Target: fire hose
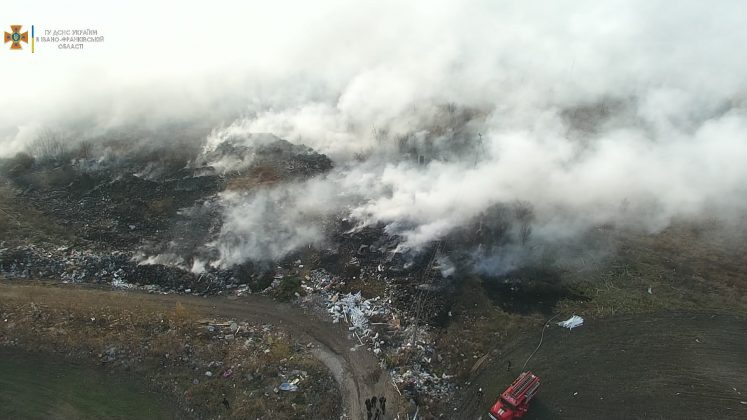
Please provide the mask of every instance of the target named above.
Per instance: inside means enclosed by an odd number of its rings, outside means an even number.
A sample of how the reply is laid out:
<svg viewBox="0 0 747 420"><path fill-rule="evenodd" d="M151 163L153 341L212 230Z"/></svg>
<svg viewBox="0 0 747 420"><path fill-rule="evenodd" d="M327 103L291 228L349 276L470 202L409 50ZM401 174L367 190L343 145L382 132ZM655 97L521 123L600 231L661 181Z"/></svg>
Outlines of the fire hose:
<svg viewBox="0 0 747 420"><path fill-rule="evenodd" d="M541 337L539 343L535 349L530 355L527 359L522 367L522 372L526 367L526 366L535 353L538 351L542 344L544 336L544 332L545 330L549 325L552 320L556 318L559 314L559 313L553 316L544 323L542 330Z"/></svg>

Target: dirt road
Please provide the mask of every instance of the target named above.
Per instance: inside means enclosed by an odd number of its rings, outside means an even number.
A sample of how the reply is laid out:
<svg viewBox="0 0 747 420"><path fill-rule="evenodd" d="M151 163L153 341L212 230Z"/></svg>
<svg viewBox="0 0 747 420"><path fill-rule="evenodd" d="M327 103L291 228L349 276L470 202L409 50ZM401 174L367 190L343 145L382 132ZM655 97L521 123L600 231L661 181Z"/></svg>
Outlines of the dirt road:
<svg viewBox="0 0 747 420"><path fill-rule="evenodd" d="M747 319L735 315L685 312L634 315L587 321L584 325L572 331L553 325L546 329L542 345L526 366L540 376L543 382L538 395L532 402L526 419L651 419L696 418L747 419ZM487 419L486 412L497 396L519 374L526 359L538 344L541 328L522 335L500 349L462 395L455 419ZM486 392L483 397L476 393L480 386ZM512 369L507 371L508 359L512 362Z"/></svg>
<svg viewBox="0 0 747 420"><path fill-rule="evenodd" d="M349 339L346 326L334 324L298 307L277 302L263 296L252 295L239 298L182 296L178 295L156 295L137 292L111 291L77 287L60 287L55 290L55 294L59 297L64 294L69 295L70 299L75 299L76 294L113 294L122 299L130 299L135 304L149 303L161 306L166 310L171 310L178 302L206 317L227 318L254 323L265 323L277 326L300 338L303 338L314 345L313 353L328 367L340 387L345 412L351 419L366 419L363 401L372 396L386 396L390 409L387 413L387 418L393 418L395 407L399 406L399 396L387 372L381 369L374 355L363 348L353 350L356 343ZM40 286L16 285L0 282L0 299L5 295L13 293L15 288Z"/></svg>

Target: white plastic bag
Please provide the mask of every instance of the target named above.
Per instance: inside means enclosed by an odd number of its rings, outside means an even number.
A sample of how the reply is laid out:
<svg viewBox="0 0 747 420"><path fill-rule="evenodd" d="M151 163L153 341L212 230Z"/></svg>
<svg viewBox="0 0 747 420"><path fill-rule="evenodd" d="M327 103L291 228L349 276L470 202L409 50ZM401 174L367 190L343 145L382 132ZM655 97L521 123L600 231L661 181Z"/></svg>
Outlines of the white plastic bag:
<svg viewBox="0 0 747 420"><path fill-rule="evenodd" d="M573 315L568 319L564 321L558 322L558 325L562 327L567 328L571 330L582 325L583 325L584 320L581 316Z"/></svg>

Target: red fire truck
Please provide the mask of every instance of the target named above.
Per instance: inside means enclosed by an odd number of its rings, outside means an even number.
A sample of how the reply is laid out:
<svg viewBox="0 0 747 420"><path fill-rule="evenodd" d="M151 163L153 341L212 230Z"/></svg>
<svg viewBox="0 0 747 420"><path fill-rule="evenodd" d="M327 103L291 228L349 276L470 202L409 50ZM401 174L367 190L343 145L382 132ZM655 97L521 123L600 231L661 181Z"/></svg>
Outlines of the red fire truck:
<svg viewBox="0 0 747 420"><path fill-rule="evenodd" d="M535 395L540 385L540 378L528 371L521 374L501 395L489 411L489 417L494 420L510 420L523 417L526 413L528 409L528 403Z"/></svg>

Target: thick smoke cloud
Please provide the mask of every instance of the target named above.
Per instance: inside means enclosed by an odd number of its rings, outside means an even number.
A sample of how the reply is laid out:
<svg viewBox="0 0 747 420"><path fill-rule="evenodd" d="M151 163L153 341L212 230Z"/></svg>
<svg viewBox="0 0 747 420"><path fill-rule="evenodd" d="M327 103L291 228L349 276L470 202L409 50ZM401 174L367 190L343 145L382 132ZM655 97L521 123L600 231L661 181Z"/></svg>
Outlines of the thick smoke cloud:
<svg viewBox="0 0 747 420"><path fill-rule="evenodd" d="M329 189L334 187L329 183L311 181L300 185L287 185L280 188L269 188L250 194L229 191L221 194L221 203L226 207L223 227L215 242L207 245L219 251L220 259L212 263L218 266L229 266L242 263L247 260L261 260L265 261L280 258L304 246L322 244L326 217L333 208L328 202L319 200L320 197L330 197L335 193Z"/></svg>
<svg viewBox="0 0 747 420"><path fill-rule="evenodd" d="M741 52L747 40L744 2L730 0L708 5L702 2L624 1L496 2L492 1L364 2L314 2L230 3L205 12L187 3L183 15L197 14L202 19L172 26L168 38L180 45L168 58L145 45L141 54L127 48L129 60L151 60L148 69L123 67L93 81L101 91L83 103L108 105L87 110L98 127L133 121L199 117L201 111L209 111L217 125L205 142L209 149L227 138L252 140L255 133L270 133L329 155L337 163L333 172L324 177L245 195L224 194L224 231L211 245L221 252L219 264L230 265L245 259L278 258L297 248L324 242L323 230L312 224L326 215L345 213L360 225L384 224L390 233L403 236L402 249L417 249L479 219L490 207L524 201L534 206L533 241L569 239L594 225L613 223L657 231L676 218L707 215L731 218L745 209L747 164L746 60ZM2 117L7 152L19 148L33 133L33 126L66 120L64 111L42 118L21 109L16 117ZM230 43L209 42L195 35L194 28L206 28L221 27ZM48 103L70 102L74 93L61 89ZM107 20L116 34L118 19ZM162 85L155 93L145 88ZM72 68L82 64L64 60Z"/></svg>

